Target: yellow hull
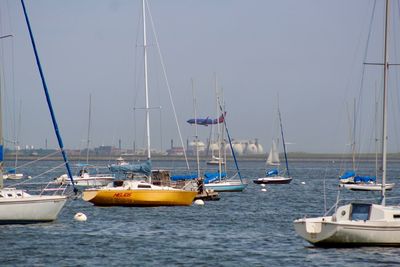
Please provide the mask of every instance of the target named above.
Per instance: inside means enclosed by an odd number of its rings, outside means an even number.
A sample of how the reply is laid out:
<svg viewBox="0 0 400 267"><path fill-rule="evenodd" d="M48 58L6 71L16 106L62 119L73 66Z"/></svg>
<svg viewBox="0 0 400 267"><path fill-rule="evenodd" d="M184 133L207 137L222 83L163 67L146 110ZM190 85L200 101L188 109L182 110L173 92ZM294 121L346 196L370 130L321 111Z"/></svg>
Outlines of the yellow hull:
<svg viewBox="0 0 400 267"><path fill-rule="evenodd" d="M197 194L195 191L177 190L160 190L128 189L120 190L110 189L94 190L89 189L84 191L82 197L83 200L90 202L98 206L187 206L191 205Z"/></svg>

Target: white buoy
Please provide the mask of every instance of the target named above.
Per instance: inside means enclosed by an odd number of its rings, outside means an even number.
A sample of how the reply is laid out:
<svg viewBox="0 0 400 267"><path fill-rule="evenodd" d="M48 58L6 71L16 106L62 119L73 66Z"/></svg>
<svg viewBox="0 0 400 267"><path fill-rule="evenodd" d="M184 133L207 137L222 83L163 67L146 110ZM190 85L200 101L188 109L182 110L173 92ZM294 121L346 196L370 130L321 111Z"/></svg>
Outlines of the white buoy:
<svg viewBox="0 0 400 267"><path fill-rule="evenodd" d="M199 205L204 205L205 204L203 200L199 199L198 199L194 201L194 204Z"/></svg>
<svg viewBox="0 0 400 267"><path fill-rule="evenodd" d="M33 176L28 176L28 179L31 179L32 177Z"/></svg>
<svg viewBox="0 0 400 267"><path fill-rule="evenodd" d="M267 190L268 189L264 188L260 190L263 192L266 192Z"/></svg>
<svg viewBox="0 0 400 267"><path fill-rule="evenodd" d="M304 181L300 183L304 185L305 184L306 184Z"/></svg>
<svg viewBox="0 0 400 267"><path fill-rule="evenodd" d="M87 216L83 213L81 212L79 212L75 214L74 219L77 221L85 221L87 220Z"/></svg>
<svg viewBox="0 0 400 267"><path fill-rule="evenodd" d="M265 184L261 184L262 188L263 187L267 186Z"/></svg>

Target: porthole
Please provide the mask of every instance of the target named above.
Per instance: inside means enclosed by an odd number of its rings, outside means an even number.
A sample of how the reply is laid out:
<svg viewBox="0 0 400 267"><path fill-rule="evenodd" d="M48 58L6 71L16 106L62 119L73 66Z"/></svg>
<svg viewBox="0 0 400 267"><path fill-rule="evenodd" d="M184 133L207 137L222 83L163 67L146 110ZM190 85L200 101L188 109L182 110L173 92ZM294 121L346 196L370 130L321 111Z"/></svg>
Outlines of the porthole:
<svg viewBox="0 0 400 267"><path fill-rule="evenodd" d="M345 216L346 215L346 211L344 209L341 213L342 216Z"/></svg>

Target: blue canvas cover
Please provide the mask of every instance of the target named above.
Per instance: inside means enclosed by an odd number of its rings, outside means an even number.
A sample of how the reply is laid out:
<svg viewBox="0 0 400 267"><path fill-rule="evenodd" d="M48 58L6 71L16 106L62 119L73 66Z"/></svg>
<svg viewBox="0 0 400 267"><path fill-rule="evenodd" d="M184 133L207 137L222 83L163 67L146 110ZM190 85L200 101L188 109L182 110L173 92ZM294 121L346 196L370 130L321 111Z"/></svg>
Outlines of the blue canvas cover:
<svg viewBox="0 0 400 267"><path fill-rule="evenodd" d="M278 170L276 169L270 169L272 170L268 170L267 169L266 174L267 177L271 176L278 175Z"/></svg>
<svg viewBox="0 0 400 267"><path fill-rule="evenodd" d="M11 174L15 174L16 172L15 168L6 168L5 172L6 170L6 173Z"/></svg>
<svg viewBox="0 0 400 267"><path fill-rule="evenodd" d="M354 181L356 183L369 183L374 182L372 183L376 182L376 177L372 176L355 176Z"/></svg>
<svg viewBox="0 0 400 267"><path fill-rule="evenodd" d="M338 178L343 179L345 179L353 177L357 176L356 175L355 171L351 170L349 171L345 171L343 175Z"/></svg>
<svg viewBox="0 0 400 267"><path fill-rule="evenodd" d="M173 181L175 181L192 180L198 178L198 175L196 174L189 174L185 175L174 175L169 178Z"/></svg>
<svg viewBox="0 0 400 267"><path fill-rule="evenodd" d="M148 160L145 162L137 164L119 165L114 165L114 164L109 167L110 171L112 172L133 173L141 173L146 175L150 175L151 173L151 166L152 168L151 160Z"/></svg>
<svg viewBox="0 0 400 267"><path fill-rule="evenodd" d="M212 183L213 182L219 179L220 175L220 173L218 172L210 172L208 173L204 173L204 184ZM222 172L221 174L221 178L225 178L226 176L226 172Z"/></svg>

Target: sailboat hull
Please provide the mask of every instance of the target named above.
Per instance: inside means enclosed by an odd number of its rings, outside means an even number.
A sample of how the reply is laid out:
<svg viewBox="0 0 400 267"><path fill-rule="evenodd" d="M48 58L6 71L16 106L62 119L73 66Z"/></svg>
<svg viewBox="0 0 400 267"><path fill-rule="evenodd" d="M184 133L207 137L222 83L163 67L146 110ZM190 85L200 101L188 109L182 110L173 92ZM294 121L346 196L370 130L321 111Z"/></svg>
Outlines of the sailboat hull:
<svg viewBox="0 0 400 267"><path fill-rule="evenodd" d="M48 222L56 220L59 213L65 204L67 199L66 196L27 196L29 197L17 198L0 198L0 224L28 224L33 223Z"/></svg>
<svg viewBox="0 0 400 267"><path fill-rule="evenodd" d="M216 192L240 192L244 190L247 186L247 184L237 180L232 181L226 180L222 180L224 181L219 181L211 183L206 184L204 185L206 189L211 189L215 191Z"/></svg>
<svg viewBox="0 0 400 267"><path fill-rule="evenodd" d="M294 224L297 234L313 245L323 247L343 247L366 246L400 246L400 222L387 223L387 221L350 221L343 223L332 222L328 219L332 217L318 217L320 218L304 219L295 220Z"/></svg>
<svg viewBox="0 0 400 267"><path fill-rule="evenodd" d="M161 190L131 189L125 189L121 190L117 189L104 189L100 190L92 189L88 189L83 192L82 198L86 201L90 202L98 206L139 206L143 207L156 206L190 206L198 193L194 191L176 190Z"/></svg>
<svg viewBox="0 0 400 267"><path fill-rule="evenodd" d="M350 190L357 191L381 191L382 189L382 184L367 184L369 183L361 184L353 183L350 183L346 184L340 184L339 186ZM388 183L386 184L385 185L385 190L392 190L392 188L396 185L393 183Z"/></svg>
<svg viewBox="0 0 400 267"><path fill-rule="evenodd" d="M266 177L254 179L253 182L257 184L289 184L292 180L292 178L290 177L284 177L277 176L273 177Z"/></svg>

